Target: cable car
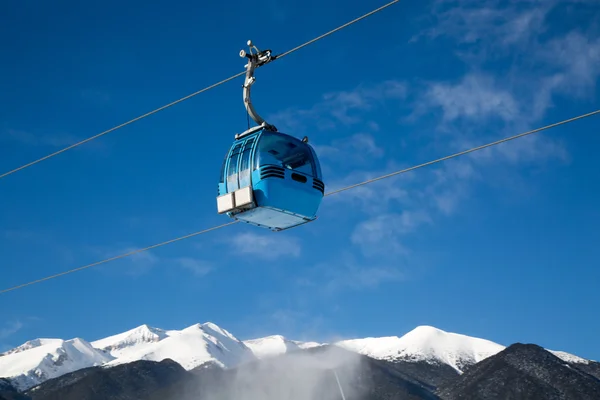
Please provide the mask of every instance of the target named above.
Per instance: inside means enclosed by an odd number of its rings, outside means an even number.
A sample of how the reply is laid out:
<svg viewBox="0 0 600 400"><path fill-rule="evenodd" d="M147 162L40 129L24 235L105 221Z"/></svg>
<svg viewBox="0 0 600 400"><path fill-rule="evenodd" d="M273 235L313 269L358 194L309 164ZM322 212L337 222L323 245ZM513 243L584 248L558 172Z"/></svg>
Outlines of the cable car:
<svg viewBox="0 0 600 400"><path fill-rule="evenodd" d="M250 86L255 82L254 69L275 59L270 50L261 51L249 41L250 53L240 50L240 56L249 60L246 66L246 79L243 88L244 104L249 115L258 125L240 134L235 135L235 139L223 162L218 187L217 208L219 214L225 214L234 219L275 231L280 231L301 225L315 220L324 194L324 185L319 160L307 137L300 139L278 131L275 126L269 124L256 113L250 98Z"/></svg>

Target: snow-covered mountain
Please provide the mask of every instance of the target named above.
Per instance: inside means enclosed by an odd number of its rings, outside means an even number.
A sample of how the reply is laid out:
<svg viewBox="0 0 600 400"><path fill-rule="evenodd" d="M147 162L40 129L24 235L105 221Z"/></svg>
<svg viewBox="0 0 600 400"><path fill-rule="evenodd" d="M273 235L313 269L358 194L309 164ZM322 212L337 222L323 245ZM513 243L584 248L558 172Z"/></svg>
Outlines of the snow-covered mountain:
<svg viewBox="0 0 600 400"><path fill-rule="evenodd" d="M90 343L78 338L66 341L59 339L38 339L30 341L16 348L4 353L0 357L0 377L7 377L19 390L25 390L47 380L79 369L100 365L108 367L138 360L160 361L170 358L189 370L207 363L216 364L226 369L256 358L250 349L228 332L209 322L204 324L196 324L182 330L164 330L143 325L123 333Z"/></svg>
<svg viewBox="0 0 600 400"><path fill-rule="evenodd" d="M156 343L164 339L169 336L168 332L161 329L149 327L148 325L143 325L138 327L117 335L111 336L97 341L91 342L92 346L108 353L115 358L126 357L136 352L146 348L150 348Z"/></svg>
<svg viewBox="0 0 600 400"><path fill-rule="evenodd" d="M79 338L69 340L53 339L39 339L27 342L21 346L2 354L0 358L0 377L9 378L12 384L18 389L23 390L55 377L84 368L104 364L111 361L112 357L99 350L95 349L91 344Z"/></svg>
<svg viewBox="0 0 600 400"><path fill-rule="evenodd" d="M474 364L503 350L505 346L486 340L459 334L446 332L430 326L420 326L401 337L368 338L342 341L335 344L341 347L378 359L390 361L423 361L431 363L446 364L462 374L463 367Z"/></svg>
<svg viewBox="0 0 600 400"><path fill-rule="evenodd" d="M169 358L178 363L188 371L205 363L213 363L225 368L230 368L245 362L256 359L251 350L231 334L212 323L193 325L180 331L165 331L145 326L140 327L128 332L128 335L119 335L93 342L94 346L109 351L116 359L106 365L110 366L140 360L160 361Z"/></svg>
<svg viewBox="0 0 600 400"><path fill-rule="evenodd" d="M305 342L290 340L280 335L275 335L267 337L243 341L247 347L249 347L256 357L260 359L268 357L275 356L293 351L315 347L322 345L322 344L314 342Z"/></svg>
<svg viewBox="0 0 600 400"><path fill-rule="evenodd" d="M589 364L590 360L585 359L572 354L561 351L559 351L547 350L556 356L564 361L569 363L580 364Z"/></svg>
<svg viewBox="0 0 600 400"><path fill-rule="evenodd" d="M278 335L249 340L242 342L227 331L212 323L208 323L196 324L181 330L165 330L143 325L122 333L89 343L79 338L65 341L60 339L35 339L0 355L0 378L8 378L14 386L21 390L25 390L49 379L80 369L99 365L107 367L139 360L161 361L170 358L188 370L204 365L217 365L223 368L235 367L246 362L327 344L325 343L294 341ZM449 365L461 374L465 367L503 351L505 346L486 340L444 331L430 326L420 326L402 336L355 339L336 342L331 344L377 359L392 361L421 362ZM560 351L551 352L566 362L589 363L585 359Z"/></svg>

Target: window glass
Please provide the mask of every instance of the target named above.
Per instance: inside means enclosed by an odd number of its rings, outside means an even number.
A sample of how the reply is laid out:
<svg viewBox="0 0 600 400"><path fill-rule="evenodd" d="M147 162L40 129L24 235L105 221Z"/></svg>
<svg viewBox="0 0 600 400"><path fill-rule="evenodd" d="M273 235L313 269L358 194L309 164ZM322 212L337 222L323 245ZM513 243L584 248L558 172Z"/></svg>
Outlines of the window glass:
<svg viewBox="0 0 600 400"><path fill-rule="evenodd" d="M252 149L252 145L255 139L251 139L246 142L242 156L240 171L244 171L250 168L250 154Z"/></svg>
<svg viewBox="0 0 600 400"><path fill-rule="evenodd" d="M220 174L220 183L223 183L225 178L225 169L226 163L229 153L228 151L223 160L222 166Z"/></svg>
<svg viewBox="0 0 600 400"><path fill-rule="evenodd" d="M227 181L228 187L228 191L237 187L237 163L240 153L241 146L239 143L234 149L230 158Z"/></svg>
<svg viewBox="0 0 600 400"><path fill-rule="evenodd" d="M239 176L239 183L240 187L247 187L250 183L250 156L254 139L249 139L246 143L243 151L241 156Z"/></svg>
<svg viewBox="0 0 600 400"><path fill-rule="evenodd" d="M313 157L311 152L307 145L301 141L294 138L287 137L277 133L266 132L261 136L256 155L256 168L265 165L275 165L298 172L313 176L315 175L315 166Z"/></svg>

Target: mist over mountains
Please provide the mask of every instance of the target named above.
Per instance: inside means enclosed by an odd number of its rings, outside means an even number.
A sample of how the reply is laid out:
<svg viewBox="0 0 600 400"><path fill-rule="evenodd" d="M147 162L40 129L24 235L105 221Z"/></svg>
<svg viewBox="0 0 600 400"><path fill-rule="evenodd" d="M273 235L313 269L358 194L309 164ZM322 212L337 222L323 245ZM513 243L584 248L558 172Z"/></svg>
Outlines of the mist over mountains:
<svg viewBox="0 0 600 400"><path fill-rule="evenodd" d="M276 400L341 399L342 394L347 399L456 399L460 398L487 399L596 399L600 398L600 364L565 352L547 350L532 344L514 344L508 347L484 339L446 332L430 326L420 326L400 337L363 338L326 343L296 341L277 335L243 341L215 324L208 322L177 330L166 330L145 325L93 342L82 339L34 339L0 355L0 399L120 399L219 399Z"/></svg>

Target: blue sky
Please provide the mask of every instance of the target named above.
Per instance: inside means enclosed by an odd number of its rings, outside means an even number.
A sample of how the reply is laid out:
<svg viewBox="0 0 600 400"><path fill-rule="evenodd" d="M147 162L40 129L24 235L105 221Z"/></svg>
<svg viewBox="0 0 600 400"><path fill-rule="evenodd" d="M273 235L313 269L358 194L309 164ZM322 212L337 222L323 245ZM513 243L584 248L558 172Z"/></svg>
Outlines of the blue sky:
<svg viewBox="0 0 600 400"><path fill-rule="evenodd" d="M96 339L144 324L177 330L197 322L213 321L242 339L274 334L309 340L398 335L425 324L502 343L528 342L600 360L598 305L600 189L596 150L600 142L598 117L594 117L325 199L317 222L277 234L241 224L0 296L0 347L7 348L37 337ZM318 151L329 190L596 109L599 92L600 30L596 1L555 1L436 0L425 2L402 1L385 11L258 71L254 100L259 112L283 131L301 137L307 134ZM0 25L0 44L5 61L0 67L0 171L7 171L214 83L244 69L238 54L248 39L278 54L377 7L360 2L262 0L249 5L235 0L222 5L163 1L82 3L8 2L6 24ZM216 186L222 159L233 139L246 125L240 78L69 152L0 180L0 287L5 288L226 222L216 211Z"/></svg>

